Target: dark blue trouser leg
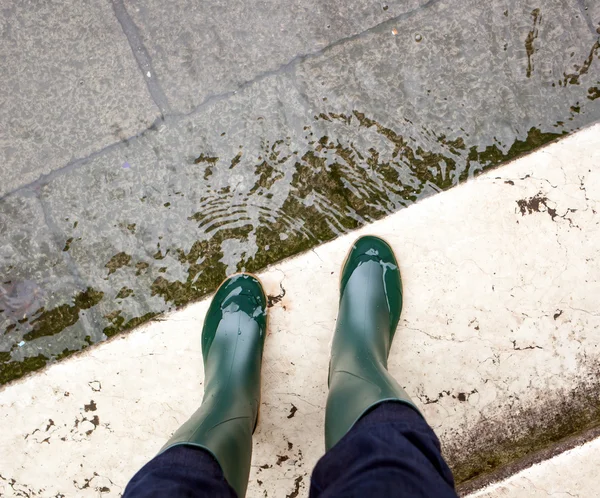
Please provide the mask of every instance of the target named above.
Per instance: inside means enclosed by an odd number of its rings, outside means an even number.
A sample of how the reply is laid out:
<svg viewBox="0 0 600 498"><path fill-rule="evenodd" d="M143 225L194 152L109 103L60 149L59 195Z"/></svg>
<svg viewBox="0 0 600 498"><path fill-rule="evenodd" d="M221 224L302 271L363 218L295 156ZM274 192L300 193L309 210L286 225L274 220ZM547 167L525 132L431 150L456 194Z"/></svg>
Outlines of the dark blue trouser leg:
<svg viewBox="0 0 600 498"><path fill-rule="evenodd" d="M414 409L399 403L389 402L380 405L362 417L340 441L319 460L313 472L310 491L310 498L365 497L456 498L452 473L441 455L440 444L435 434L426 422Z"/></svg>
<svg viewBox="0 0 600 498"><path fill-rule="evenodd" d="M349 432L328 452L318 462L313 473L310 491L310 498L365 497L456 498L452 474L441 455L439 441L431 428L415 410L403 404L390 402L382 404L361 418ZM213 457L203 449L186 446L176 446L157 456L147 464L131 479L122 498L205 498L236 498L236 494L226 481L219 465Z"/></svg>
<svg viewBox="0 0 600 498"><path fill-rule="evenodd" d="M127 486L123 498L237 498L235 492L226 481L220 466L210 453L201 448L189 446L175 446L158 455L136 473Z"/></svg>

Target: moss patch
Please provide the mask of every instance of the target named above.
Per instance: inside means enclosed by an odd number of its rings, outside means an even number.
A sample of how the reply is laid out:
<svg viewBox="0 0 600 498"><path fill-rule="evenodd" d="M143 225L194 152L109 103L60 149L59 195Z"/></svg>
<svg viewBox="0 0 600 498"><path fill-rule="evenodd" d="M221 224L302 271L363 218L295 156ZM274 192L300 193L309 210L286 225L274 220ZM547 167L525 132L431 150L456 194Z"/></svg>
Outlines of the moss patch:
<svg viewBox="0 0 600 498"><path fill-rule="evenodd" d="M41 354L34 357L25 358L22 362L12 361L2 361L0 357L0 384L4 384L10 381L20 378L28 373L44 367L49 360Z"/></svg>
<svg viewBox="0 0 600 498"><path fill-rule="evenodd" d="M509 408L505 408L506 412L490 420L484 420L476 426L469 429L465 428L460 440L452 441L444 445L445 454L451 466L457 485L462 484L523 458L531 454L552 446L564 439L600 425L600 385L597 381L590 384L578 386L574 391L553 394L547 399L539 398L533 406L520 408L518 414L511 412Z"/></svg>
<svg viewBox="0 0 600 498"><path fill-rule="evenodd" d="M112 257L109 262L104 266L109 269L108 275L114 273L118 269L128 265L131 260L131 256L124 252L120 252Z"/></svg>
<svg viewBox="0 0 600 498"><path fill-rule="evenodd" d="M80 311L89 309L99 303L104 294L91 288L89 288L74 297L74 302L72 305L66 304L61 305L51 310L43 311L31 324L33 329L22 337L27 341L41 337L54 335L59 333L66 328L74 324L78 321Z"/></svg>
<svg viewBox="0 0 600 498"><path fill-rule="evenodd" d="M122 287L116 296L116 298L120 299L124 299L132 295L133 295L133 290L129 288L125 287Z"/></svg>
<svg viewBox="0 0 600 498"><path fill-rule="evenodd" d="M138 317L134 317L127 321L125 319L121 314L122 312L118 310L105 317L111 321L112 325L103 329L103 331L108 338L114 336L120 332L131 329L150 320L160 313L150 312Z"/></svg>

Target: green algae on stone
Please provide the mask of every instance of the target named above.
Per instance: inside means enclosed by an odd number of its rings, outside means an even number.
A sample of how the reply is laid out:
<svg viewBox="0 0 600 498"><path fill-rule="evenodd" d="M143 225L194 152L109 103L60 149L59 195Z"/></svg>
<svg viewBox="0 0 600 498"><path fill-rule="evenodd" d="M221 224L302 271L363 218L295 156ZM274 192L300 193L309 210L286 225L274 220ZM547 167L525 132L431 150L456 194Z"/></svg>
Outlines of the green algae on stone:
<svg viewBox="0 0 600 498"><path fill-rule="evenodd" d="M223 256L221 245L224 240L231 238L246 238L252 229L251 225L246 225L238 229L226 229L218 231L208 240L196 241L187 253L180 249L177 253L180 263L188 265L187 271L188 275L186 282L176 281L170 281L159 275L151 285L151 295L160 295L167 303L171 303L178 307L200 298L212 291L226 278L226 265L218 260Z"/></svg>
<svg viewBox="0 0 600 498"><path fill-rule="evenodd" d="M532 74L534 69L533 58L534 52L535 54L534 42L537 38L539 33L538 26L542 18L539 7L530 12L533 19L533 25L532 29L528 34L525 43L525 47L527 55L528 61L527 69L526 74L527 78L530 78Z"/></svg>
<svg viewBox="0 0 600 498"><path fill-rule="evenodd" d="M141 275L143 271L147 269L150 265L146 262L139 262L135 265L136 271L136 276L137 276Z"/></svg>
<svg viewBox="0 0 600 498"><path fill-rule="evenodd" d="M462 172L460 180L463 181L467 179L473 163L477 163L481 165L481 169L474 173L480 173L496 167L501 164L512 160L522 156L567 134L566 130L561 133L546 132L545 133L534 127L529 130L526 138L523 140L516 139L507 152L504 152L495 144L485 147L484 151L479 151L477 146L472 146L469 150L466 169Z"/></svg>
<svg viewBox="0 0 600 498"><path fill-rule="evenodd" d="M506 415L511 419L489 420L482 420L480 424L470 428L461 441L445 447L444 451L454 475L456 484L460 485L532 454L550 447L564 439L573 436L600 425L600 383L597 379L585 385L579 386L570 392L548 399L539 398L532 407L521 409L518 413ZM517 428L515 433L506 429L509 421L511 428ZM484 444L477 443L485 440Z"/></svg>
<svg viewBox="0 0 600 498"><path fill-rule="evenodd" d="M83 350L85 348L73 350L66 348L63 351L54 358L54 361L60 361L70 356Z"/></svg>
<svg viewBox="0 0 600 498"><path fill-rule="evenodd" d="M123 302L107 303L104 326L107 337L126 330L174 306L179 307L205 296L214 290L226 276L228 268L255 272L386 215L437 191L447 189L468 178L528 152L567 133L548 133L534 127L529 130L526 137L509 144L474 146L468 134L451 136L422 128L426 140L417 140L405 131L413 126L407 118L400 124L382 124L364 112L355 110L350 113L324 111L316 114L315 119L323 122L327 132L316 133L309 125L304 127L305 142L297 143L288 137L262 143L260 154L244 156L236 149L231 160L200 154L197 162L225 170L240 165L240 174L254 173L253 183L241 187L220 183L222 176L199 191L193 214L182 213L181 219L197 223L183 227L198 233L198 239L187 249L178 248L176 236L163 241L163 235L152 241L149 262L136 260L124 251L114 255L106 265L110 275L120 269L119 284L111 295L123 300L135 294L146 308L136 318L128 319L132 309L110 311ZM54 328L46 328L44 335L56 334L78 320L78 314L68 309L67 317ZM224 241L237 240L240 247L247 243L249 249L233 256L223 253ZM148 206L162 207L167 199L153 196L142 196ZM287 195L270 202L282 184ZM164 305L144 298L151 296L162 296ZM124 222L121 227L132 232L135 224ZM181 280L167 276L182 272L187 275ZM138 259L147 259L147 255L135 253ZM120 278L129 278L126 286ZM133 305L134 300L124 302Z"/></svg>
<svg viewBox="0 0 600 498"><path fill-rule="evenodd" d="M23 336L23 339L28 341L40 337L56 335L66 328L75 324L79 319L79 314L81 310L86 310L91 308L100 302L105 293L89 288L84 291L79 293L74 297L72 305L66 304L58 306L51 310L44 310L36 319L31 322L32 330Z"/></svg>
<svg viewBox="0 0 600 498"><path fill-rule="evenodd" d="M134 291L131 289L126 287L122 287L116 296L117 299L123 299L133 295Z"/></svg>
<svg viewBox="0 0 600 498"><path fill-rule="evenodd" d="M236 230L216 230L209 241L197 241L187 254L181 250L176 250L180 263L189 264L187 281L170 281L159 275L152 284L152 295L159 295L176 306L181 306L192 300L199 299L213 290L225 277L225 265L217 261L222 257L221 242L229 238L243 238L253 231L259 249L253 256L239 263L246 271L257 271L267 265L305 250L316 244L330 240L341 233L358 228L366 220L376 220L391 211L385 207L389 194L370 185L369 170L360 165L365 164L388 181L386 187L408 202L416 200L423 188L402 184L399 175L400 166L407 165L423 185L429 183L443 189L451 188L457 181L455 174L458 158L409 146L407 140L388 127L383 126L359 111L354 111L352 115L320 113L316 119L337 120L349 125L355 118L360 126L374 129L392 144L395 163L381 161L379 152L372 148L366 154L325 136L319 138L314 149L305 153L295 164L290 193L274 218L255 227L248 225ZM516 140L507 152L502 152L496 144L480 152L473 146L468 151L463 137L450 140L443 134L437 140L455 156L465 155L467 163L478 162L482 171L530 151L561 136L557 133L543 133L533 127L525 140ZM289 154L281 157L276 147L282 140L274 142L269 151L269 157L260 161L255 168L256 182L249 193L267 192L283 175L277 164L290 159ZM341 214L332 220L314 205L307 205L305 200L316 192ZM199 229L210 225L211 230L220 227L211 217L200 211L187 218L199 222ZM356 195L345 180L347 167L352 168L354 186L362 187L361 195ZM302 220L302 232L288 233L288 219ZM321 155L331 151L338 160ZM283 244L280 235L286 233L288 237ZM195 264L201 255L202 265Z"/></svg>
<svg viewBox="0 0 600 498"><path fill-rule="evenodd" d="M124 223L119 223L119 227L123 228L123 229L128 231L132 234L135 234L136 230L136 223L128 223L122 222Z"/></svg>
<svg viewBox="0 0 600 498"><path fill-rule="evenodd" d="M70 246L74 239L75 238L72 237L68 238L63 249L63 252L65 252L69 250L70 248Z"/></svg>
<svg viewBox="0 0 600 498"><path fill-rule="evenodd" d="M7 353L0 353L0 385L4 384L10 381L18 379L31 372L38 370L46 365L49 359L41 354L35 356L26 358L22 361L10 361L10 352L8 358L6 356Z"/></svg>
<svg viewBox="0 0 600 498"><path fill-rule="evenodd" d="M457 164L454 158L438 153L424 150L420 145L415 149L410 147L407 140L390 128L382 125L372 119L368 118L365 114L355 110L353 112L361 126L368 128L374 127L377 132L389 140L395 147L391 157L396 158L412 172L423 183L428 182L442 189L448 188L456 183L454 176ZM449 144L450 150L454 153L460 148L465 149L464 140L459 138ZM443 144L448 143L445 136L437 141Z"/></svg>
<svg viewBox="0 0 600 498"><path fill-rule="evenodd" d="M206 168L204 174L204 179L207 180L213 173L212 167L218 162L219 158L211 156L207 156L202 153L192 162L195 164L206 164Z"/></svg>
<svg viewBox="0 0 600 498"><path fill-rule="evenodd" d="M124 252L120 252L112 257L109 262L104 266L109 269L109 275L115 272L120 268L128 265L131 260L131 256Z"/></svg>
<svg viewBox="0 0 600 498"><path fill-rule="evenodd" d="M600 49L600 39L595 42L590 51L587 57L581 65L575 65L575 71L569 73L565 72L562 80L558 82L560 86L575 85L579 85L581 76L587 74L592 65L594 60L594 56L597 55Z"/></svg>
<svg viewBox="0 0 600 498"><path fill-rule="evenodd" d="M149 312L141 316L135 317L125 322L125 318L121 315L122 311L121 310L117 310L108 315L104 316L111 322L111 325L103 329L104 334L108 337L112 337L123 331L129 330L150 320L160 314L156 312Z"/></svg>
<svg viewBox="0 0 600 498"><path fill-rule="evenodd" d="M242 152L238 152L238 153L231 161L231 165L230 163L229 169L233 169L236 165L240 163L242 156Z"/></svg>
<svg viewBox="0 0 600 498"><path fill-rule="evenodd" d="M264 161L256 166L255 172L258 176L258 179L248 194L252 194L261 188L265 190L270 189L276 181L284 177L284 173L281 171L276 171L273 165L265 161ZM287 157L283 159L284 163L289 157Z"/></svg>
<svg viewBox="0 0 600 498"><path fill-rule="evenodd" d="M217 163L219 159L218 157L207 156L202 153L194 160L194 164L198 164L202 163L213 164Z"/></svg>

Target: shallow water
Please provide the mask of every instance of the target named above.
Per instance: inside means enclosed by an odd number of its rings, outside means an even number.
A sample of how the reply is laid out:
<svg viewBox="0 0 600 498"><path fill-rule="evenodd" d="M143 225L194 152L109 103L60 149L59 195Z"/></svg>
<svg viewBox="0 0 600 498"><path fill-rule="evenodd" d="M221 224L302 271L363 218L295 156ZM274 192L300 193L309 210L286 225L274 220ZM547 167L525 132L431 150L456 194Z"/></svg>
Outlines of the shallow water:
<svg viewBox="0 0 600 498"><path fill-rule="evenodd" d="M0 198L0 380L1 384L114 335L212 292L225 276L237 271L256 271L453 186L600 119L600 37L576 1L508 2L489 7L475 2L439 1L332 44L310 55L297 57L288 64L182 114L167 115L147 131L90 158L86 163Z"/></svg>

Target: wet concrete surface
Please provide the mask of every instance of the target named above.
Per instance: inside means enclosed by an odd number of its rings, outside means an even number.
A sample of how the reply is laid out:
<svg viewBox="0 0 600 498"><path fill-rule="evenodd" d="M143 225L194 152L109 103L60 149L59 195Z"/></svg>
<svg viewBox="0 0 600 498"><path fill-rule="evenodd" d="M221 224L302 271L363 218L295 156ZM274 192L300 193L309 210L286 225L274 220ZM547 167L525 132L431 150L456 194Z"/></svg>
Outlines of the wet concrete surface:
<svg viewBox="0 0 600 498"><path fill-rule="evenodd" d="M594 0L580 0L579 4L584 15L592 32L595 31L600 34L600 3Z"/></svg>
<svg viewBox="0 0 600 498"><path fill-rule="evenodd" d="M75 168L63 169L0 199L0 352L0 382L5 382L196 299L212 291L226 275L238 271L254 271L393 212L600 119L600 55L597 10L580 1L501 2L491 6L472 0L390 5L377 14L354 12L350 29L322 39L318 28L302 32L300 20L293 23L299 34L286 46L259 36L267 28L255 29L258 44L251 48L232 26L227 50L208 54L196 48L186 63L182 46L217 48L193 27L207 22L203 12L188 8L187 15L164 14L164 26L156 27L153 20L162 11L149 2L126 6L131 17L120 23L139 22L139 39L143 41L158 84L150 89L154 98L176 109L142 133L90 157ZM171 42L177 27L186 21L194 34ZM233 21L220 10L214 26ZM263 13L263 21L276 12L288 16L274 6ZM263 59L268 46L274 57ZM225 76L210 68L217 64Z"/></svg>
<svg viewBox="0 0 600 498"><path fill-rule="evenodd" d="M206 101L238 88L245 83L281 70L309 55L316 55L333 44L348 40L385 21L411 14L436 3L438 0L400 0L369 2L357 0L292 0L285 2L277 0L248 0L244 2L229 2L222 0L211 2L197 2L182 0L166 3L159 0L124 0L126 11L139 32L140 39L148 51L154 71L172 107L180 112L190 112Z"/></svg>
<svg viewBox="0 0 600 498"><path fill-rule="evenodd" d="M92 0L76 0L39 2L29 0L21 2L0 1L0 196L12 191L66 165L147 128L157 119L160 113L148 92L127 40L109 3Z"/></svg>

